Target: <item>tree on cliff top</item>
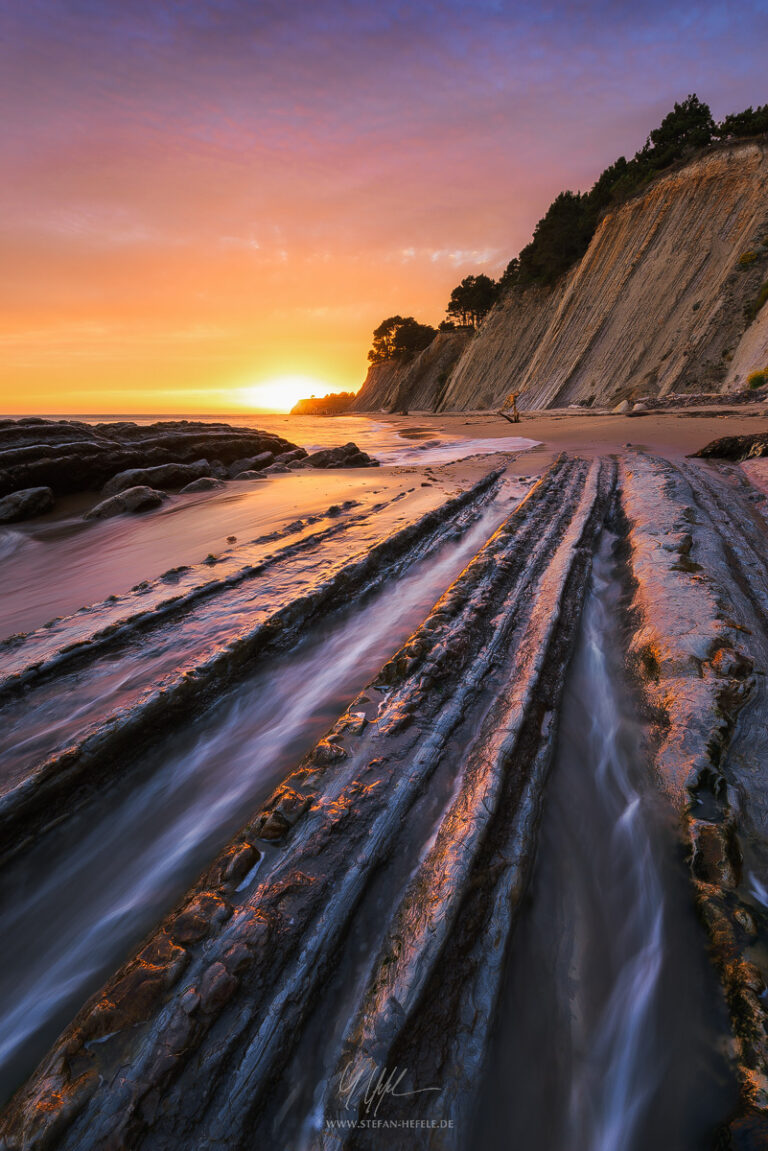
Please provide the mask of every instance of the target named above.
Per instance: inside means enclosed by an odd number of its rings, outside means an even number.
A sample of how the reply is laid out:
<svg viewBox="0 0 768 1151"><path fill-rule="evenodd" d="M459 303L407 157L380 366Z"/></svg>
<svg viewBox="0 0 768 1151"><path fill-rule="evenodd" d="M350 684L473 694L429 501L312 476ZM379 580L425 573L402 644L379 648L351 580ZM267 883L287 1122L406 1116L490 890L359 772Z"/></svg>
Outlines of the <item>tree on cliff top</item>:
<svg viewBox="0 0 768 1151"><path fill-rule="evenodd" d="M464 278L452 292L447 309L447 315L457 320L464 326L477 326L490 310L498 297L499 285L487 275L481 274L476 276L471 275Z"/></svg>
<svg viewBox="0 0 768 1151"><path fill-rule="evenodd" d="M408 360L431 343L437 333L433 327L418 322L412 317L403 317L396 315L386 319L374 330L372 347L368 354L368 359L372 364L389 360Z"/></svg>
<svg viewBox="0 0 768 1151"><path fill-rule="evenodd" d="M601 216L606 209L640 190L662 171L691 152L711 143L724 127L715 125L709 106L692 93L681 103L676 103L657 128L651 131L644 146L631 160L621 157L604 170L589 192L583 194L570 191L560 193L536 226L531 242L521 251L517 262L511 261L500 281L502 290L533 284L551 285L582 256L588 247ZM730 130L733 134L762 123L761 108L757 112L731 119Z"/></svg>
<svg viewBox="0 0 768 1151"><path fill-rule="evenodd" d="M660 126L650 132L646 145L636 156L637 161L647 161L654 170L658 170L683 157L688 150L703 147L711 143L717 131L709 106L692 93L681 103L675 103L672 111L665 116Z"/></svg>
<svg viewBox="0 0 768 1151"><path fill-rule="evenodd" d="M726 116L718 128L718 134L722 139L741 138L768 133L768 103L754 109L750 106L743 112Z"/></svg>

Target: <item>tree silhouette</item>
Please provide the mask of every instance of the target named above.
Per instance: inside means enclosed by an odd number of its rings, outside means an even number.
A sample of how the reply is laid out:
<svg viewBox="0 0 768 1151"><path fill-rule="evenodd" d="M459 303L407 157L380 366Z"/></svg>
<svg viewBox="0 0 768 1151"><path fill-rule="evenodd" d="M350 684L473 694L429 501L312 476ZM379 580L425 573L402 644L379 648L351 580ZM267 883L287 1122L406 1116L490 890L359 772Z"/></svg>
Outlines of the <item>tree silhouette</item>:
<svg viewBox="0 0 768 1151"><path fill-rule="evenodd" d="M458 321L463 325L476 327L490 310L498 297L499 285L487 275L481 274L476 276L471 275L464 278L452 292L447 309L447 315Z"/></svg>
<svg viewBox="0 0 768 1151"><path fill-rule="evenodd" d="M371 364L389 360L408 360L431 343L437 333L433 327L419 323L414 318L397 315L385 319L374 331L372 347L367 356Z"/></svg>

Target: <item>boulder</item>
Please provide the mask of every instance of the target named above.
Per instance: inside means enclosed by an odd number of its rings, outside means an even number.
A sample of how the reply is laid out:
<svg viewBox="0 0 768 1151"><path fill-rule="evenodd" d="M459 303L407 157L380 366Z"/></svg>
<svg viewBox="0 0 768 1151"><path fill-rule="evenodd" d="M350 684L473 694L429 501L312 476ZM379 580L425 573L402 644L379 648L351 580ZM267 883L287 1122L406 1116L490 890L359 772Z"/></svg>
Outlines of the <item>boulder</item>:
<svg viewBox="0 0 768 1151"><path fill-rule="evenodd" d="M628 400L624 399L619 403L612 409L613 414L625 414L631 410L631 406Z"/></svg>
<svg viewBox="0 0 768 1151"><path fill-rule="evenodd" d="M379 466L379 462L360 450L354 442L350 442L340 447L321 450L308 455L304 461L305 466L324 469L350 467L374 467Z"/></svg>
<svg viewBox="0 0 768 1151"><path fill-rule="evenodd" d="M228 470L230 477L234 478L244 471L259 470L271 464L275 457L271 451L265 451L253 456L236 460L230 466Z"/></svg>
<svg viewBox="0 0 768 1151"><path fill-rule="evenodd" d="M0 523L10 523L30 518L42 514L50 509L53 503L53 493L49 487L42 486L23 489L6 496L0 500Z"/></svg>
<svg viewBox="0 0 768 1151"><path fill-rule="evenodd" d="M277 473L286 473L290 470L286 465L276 462L262 469L262 475L267 475Z"/></svg>
<svg viewBox="0 0 768 1151"><path fill-rule="evenodd" d="M210 476L211 470L207 460L203 459L187 464L170 463L146 468L134 468L119 473L111 478L103 487L103 495L112 495L137 486L144 486L166 488L176 488L186 485L199 478Z"/></svg>
<svg viewBox="0 0 768 1151"><path fill-rule="evenodd" d="M225 487L225 482L221 479L211 476L203 476L188 484L180 490L180 494L191 494L219 489Z"/></svg>
<svg viewBox="0 0 768 1151"><path fill-rule="evenodd" d="M149 487L140 485L130 488L102 501L85 514L84 519L104 519L123 514L143 512L159 507L167 497L166 493L155 490Z"/></svg>
<svg viewBox="0 0 768 1151"><path fill-rule="evenodd" d="M282 464L288 464L288 463L306 458L308 454L304 448L299 447L292 450L283 452L276 456L274 462Z"/></svg>
<svg viewBox="0 0 768 1151"><path fill-rule="evenodd" d="M264 472L257 470L245 470L233 477L235 481L258 479L264 478Z"/></svg>

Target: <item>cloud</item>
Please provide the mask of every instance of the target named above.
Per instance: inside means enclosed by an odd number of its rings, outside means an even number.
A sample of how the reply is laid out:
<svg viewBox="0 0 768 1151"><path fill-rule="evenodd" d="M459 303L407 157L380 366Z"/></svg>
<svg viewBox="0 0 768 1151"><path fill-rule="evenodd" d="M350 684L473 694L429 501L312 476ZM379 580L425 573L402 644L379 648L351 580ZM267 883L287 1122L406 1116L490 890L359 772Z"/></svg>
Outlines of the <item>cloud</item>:
<svg viewBox="0 0 768 1151"><path fill-rule="evenodd" d="M7 0L0 9L0 100L14 112L0 123L0 242L13 283L3 300L17 316L57 312L96 322L149 308L167 313L167 331L206 321L205 309L233 314L231 337L243 344L249 313L270 358L286 333L268 322L271 311L356 305L412 313L435 323L459 272L500 269L529 238L535 222L562 187L587 188L607 162L636 150L672 103L695 90L718 115L764 101L764 47L768 33L766 0L707 3L633 3L611 0L472 0L377 0L186 0ZM366 332L376 317L350 319L339 363L364 362ZM322 346L315 330L294 335L309 357Z"/></svg>

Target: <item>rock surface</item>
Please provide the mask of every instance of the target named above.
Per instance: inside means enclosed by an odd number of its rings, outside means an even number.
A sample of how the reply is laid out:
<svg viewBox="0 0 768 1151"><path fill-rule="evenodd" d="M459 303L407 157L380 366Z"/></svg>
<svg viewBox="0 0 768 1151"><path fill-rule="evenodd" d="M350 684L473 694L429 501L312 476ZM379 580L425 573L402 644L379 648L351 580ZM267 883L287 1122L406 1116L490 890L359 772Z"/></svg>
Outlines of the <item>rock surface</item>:
<svg viewBox="0 0 768 1151"><path fill-rule="evenodd" d="M0 499L0 523L10 523L30 518L45 513L53 506L53 493L48 486L22 489Z"/></svg>
<svg viewBox="0 0 768 1151"><path fill-rule="evenodd" d="M406 406L444 411L498 407L510 392L517 392L520 409L563 407L578 403L612 408L622 399L665 397L673 392L718 391L744 387L748 372L768 365L768 306L750 323L750 312L768 275L768 151L765 144L749 141L713 149L655 181L647 190L605 214L583 259L555 287L512 291L494 307L443 382L433 371L418 388L410 387L410 372L391 363L373 366L355 404L356 410ZM742 265L738 259L747 250L757 253L756 261ZM430 347L422 355L426 360L433 354Z"/></svg>
<svg viewBox="0 0 768 1151"><path fill-rule="evenodd" d="M302 1038L335 970L337 951L372 877L394 852L408 851L418 866L414 879L378 917L388 946L400 931L403 947L370 956L370 982L355 988L350 1007L364 1044L374 1035L386 1058L404 1043L418 1042L431 1010L439 1013L442 1030L431 1053L441 1066L439 1108L462 1128L468 1122L501 977L499 962L464 965L477 937L506 941L516 920L532 860L536 818L555 738L550 714L558 706L587 581L592 545L608 508L614 473L610 464L562 460L482 548L421 626L244 827L178 906L80 1013L3 1115L0 1132L8 1149L118 1147L139 1151L179 1145L237 1147L271 1144L263 1120L274 1081ZM439 817L434 848L417 857L418 801L457 741L455 791ZM321 1101L328 1116L336 1112L335 1098ZM249 864L261 858L257 874L249 881ZM391 988L403 1006L393 1015Z"/></svg>
<svg viewBox="0 0 768 1151"><path fill-rule="evenodd" d="M128 423L87 424L79 421L57 421L30 418L18 420L0 420L0 496L24 488L46 485L56 494L86 491L100 491L109 480L130 469L148 469L163 465L194 465L198 472L175 481L180 485L200 475L201 461L214 461L223 466L267 452L272 456L296 450L296 445L272 433L224 424L172 421L143 425Z"/></svg>
<svg viewBox="0 0 768 1151"><path fill-rule="evenodd" d="M768 433L757 433L750 435L728 436L711 441L692 456L707 459L719 459L737 462L762 457L768 455Z"/></svg>
<svg viewBox="0 0 768 1151"><path fill-rule="evenodd" d="M455 332L439 333L429 346L407 363L388 361L371 365L363 386L351 406L352 411L366 411L382 409L397 411L410 408L436 409L446 387L452 371L473 335L472 331L460 330Z"/></svg>
<svg viewBox="0 0 768 1151"><path fill-rule="evenodd" d="M224 488L226 485L224 480L211 476L203 476L187 484L181 489L179 494L192 494L200 492L205 492Z"/></svg>
<svg viewBox="0 0 768 1151"><path fill-rule="evenodd" d="M211 471L208 461L203 459L189 464L164 464L149 468L129 469L119 473L107 482L102 489L105 496L113 495L135 486L145 486L163 489L180 487L198 479L209 476Z"/></svg>
<svg viewBox="0 0 768 1151"><path fill-rule="evenodd" d="M145 486L139 485L124 490L98 503L83 516L87 519L104 519L128 513L137 513L152 510L158 507L168 498L166 493Z"/></svg>
<svg viewBox="0 0 768 1151"><path fill-rule="evenodd" d="M321 469L375 467L379 466L378 461L359 449L355 443L351 441L341 447L321 450L310 454L298 465Z"/></svg>

